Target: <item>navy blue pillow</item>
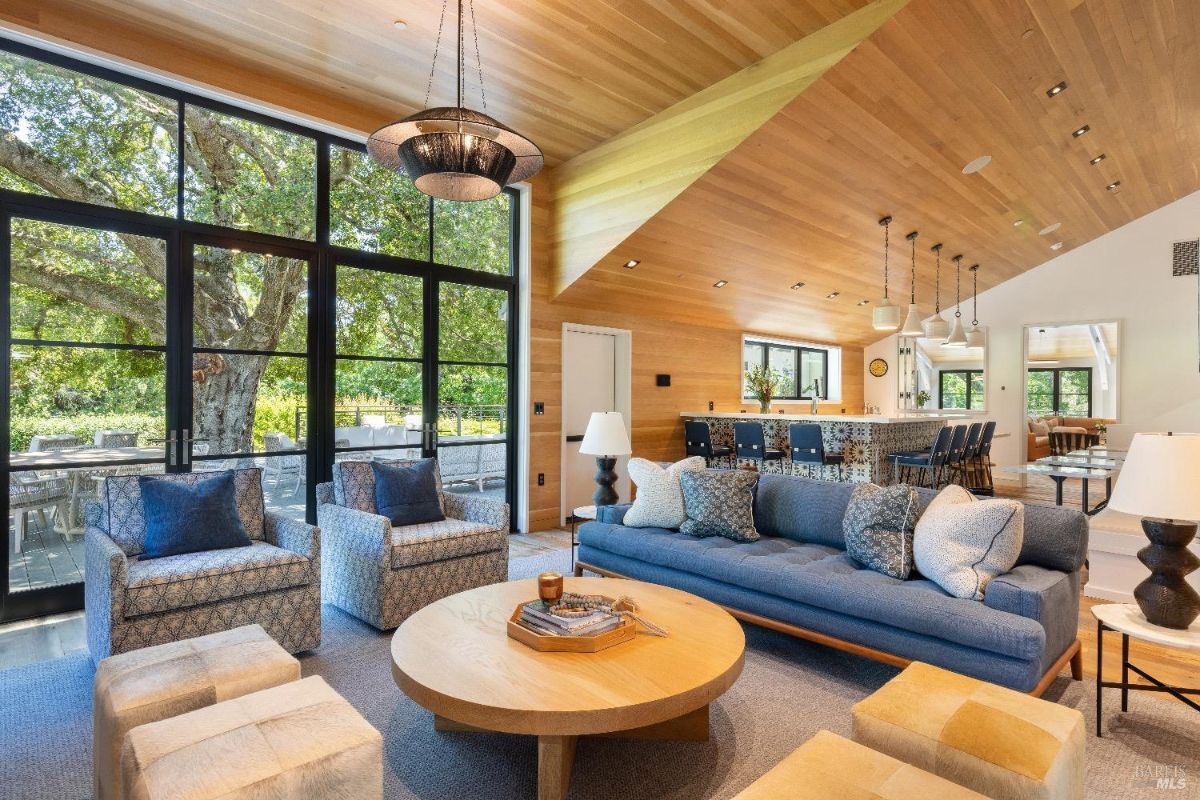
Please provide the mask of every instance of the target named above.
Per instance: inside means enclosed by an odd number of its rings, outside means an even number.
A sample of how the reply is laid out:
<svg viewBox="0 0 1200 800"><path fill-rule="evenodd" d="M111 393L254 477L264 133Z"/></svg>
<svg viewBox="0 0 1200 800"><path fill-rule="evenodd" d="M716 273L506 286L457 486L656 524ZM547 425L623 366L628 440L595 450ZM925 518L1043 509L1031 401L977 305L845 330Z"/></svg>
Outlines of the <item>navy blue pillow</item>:
<svg viewBox="0 0 1200 800"><path fill-rule="evenodd" d="M144 560L188 553L247 546L252 544L237 512L234 473L224 472L190 484L175 480L143 476L138 479L146 525L144 548L139 558Z"/></svg>
<svg viewBox="0 0 1200 800"><path fill-rule="evenodd" d="M411 465L402 466L371 461L375 484L375 500L377 513L390 519L393 524L399 526L441 521L445 518L441 510L435 476L436 460L424 459Z"/></svg>

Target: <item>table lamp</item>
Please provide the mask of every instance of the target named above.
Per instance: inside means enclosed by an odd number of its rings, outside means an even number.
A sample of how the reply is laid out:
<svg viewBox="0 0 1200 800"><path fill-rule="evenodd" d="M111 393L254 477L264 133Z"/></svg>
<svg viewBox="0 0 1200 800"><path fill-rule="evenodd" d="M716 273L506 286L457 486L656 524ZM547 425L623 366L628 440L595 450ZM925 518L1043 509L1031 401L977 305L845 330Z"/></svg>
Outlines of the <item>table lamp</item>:
<svg viewBox="0 0 1200 800"><path fill-rule="evenodd" d="M1200 614L1200 594L1186 582L1185 576L1200 566L1200 559L1187 548L1195 535L1200 514L1200 494L1196 488L1200 483L1200 434L1139 433L1134 436L1108 508L1142 517L1142 527L1151 544L1138 551L1138 558L1152 574L1135 588L1134 596L1146 619L1153 624L1175 629L1186 629Z"/></svg>
<svg viewBox="0 0 1200 800"><path fill-rule="evenodd" d="M597 470L594 479L599 486L593 495L593 501L596 506L615 505L620 497L613 487L618 477L614 470L616 463L616 456L631 454L631 445L622 414L618 412L592 412L580 449L581 454L596 455Z"/></svg>

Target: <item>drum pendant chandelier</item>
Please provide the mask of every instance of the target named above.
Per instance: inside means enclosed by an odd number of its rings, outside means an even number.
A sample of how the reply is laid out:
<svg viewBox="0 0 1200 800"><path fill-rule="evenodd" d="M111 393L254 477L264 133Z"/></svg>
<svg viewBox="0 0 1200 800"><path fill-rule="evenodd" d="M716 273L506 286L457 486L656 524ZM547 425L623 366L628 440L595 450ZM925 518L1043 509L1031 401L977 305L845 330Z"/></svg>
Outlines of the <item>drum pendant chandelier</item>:
<svg viewBox="0 0 1200 800"><path fill-rule="evenodd" d="M531 141L485 113L464 107L464 0L457 0L457 77L455 106L428 108L447 6L444 0L424 110L376 130L368 139L367 150L372 159L388 169L408 175L420 192L436 198L454 201L481 201L497 196L506 185L528 179L541 170L544 160L541 150ZM473 0L468 0L479 72L482 106L486 109Z"/></svg>

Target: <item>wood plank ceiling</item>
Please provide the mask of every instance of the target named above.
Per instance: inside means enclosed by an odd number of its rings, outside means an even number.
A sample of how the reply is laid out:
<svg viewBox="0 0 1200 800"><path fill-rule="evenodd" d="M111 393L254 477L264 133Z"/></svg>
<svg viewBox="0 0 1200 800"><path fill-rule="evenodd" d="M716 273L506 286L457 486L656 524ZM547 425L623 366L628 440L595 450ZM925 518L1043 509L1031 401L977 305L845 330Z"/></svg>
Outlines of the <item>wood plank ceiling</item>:
<svg viewBox="0 0 1200 800"><path fill-rule="evenodd" d="M954 277L949 256L963 252L963 296L970 296L969 265L979 261L981 291L1200 188L1200 3L1175 0L974 0L915 0L560 296L566 302L653 309L656 315L677 320L862 345L879 339L870 322L872 305L882 296L882 214L893 214L891 296L896 304L907 304L910 284L907 231L918 230L918 304L932 314L934 281L933 243L943 242L942 308L954 302ZM1170 269L1167 243L1129 269ZM986 153L994 160L978 174L963 175L963 165ZM1051 99L1045 92L1064 79L1068 89ZM1077 139L1070 134L1085 124L1091 129ZM642 262L633 270L621 267L630 258ZM1056 222L1062 226L1044 236L1038 232ZM1074 300L1063 297L1064 314ZM1119 192L1105 189L1119 179Z"/></svg>
<svg viewBox="0 0 1200 800"><path fill-rule="evenodd" d="M918 299L924 312L932 311L933 263L927 247L937 241L981 265L980 288L987 288L1032 266L1079 245L1200 188L1200 1L1178 0L915 0L560 296L564 302L650 312L664 319L858 344L876 340L869 313L880 295L880 214L893 214L892 299L904 303L908 293L906 231L920 229ZM862 6L863 0L476 0L490 111L543 145L551 166L576 155ZM364 130L421 107L441 3L436 0L388 3L377 0L4 0L0 20ZM441 59L433 102L446 102L452 64ZM994 159L981 173L962 175L962 165L985 153ZM1166 254L1149 254L1129 269L1166 268ZM953 301L953 275L946 261L942 277L942 306ZM1053 99L1045 91L1062 79L1070 88ZM1070 133L1086 123L1090 132L1076 139ZM1038 235L1051 223L1062 223L1054 234ZM633 271L621 266L628 258L642 261Z"/></svg>

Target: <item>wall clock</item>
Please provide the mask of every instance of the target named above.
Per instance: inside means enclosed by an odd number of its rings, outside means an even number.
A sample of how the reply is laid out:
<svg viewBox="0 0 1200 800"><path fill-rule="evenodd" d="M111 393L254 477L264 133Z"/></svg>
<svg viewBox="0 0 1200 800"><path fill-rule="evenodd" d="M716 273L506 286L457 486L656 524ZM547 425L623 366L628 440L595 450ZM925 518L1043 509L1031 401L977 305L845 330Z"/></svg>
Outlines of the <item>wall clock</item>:
<svg viewBox="0 0 1200 800"><path fill-rule="evenodd" d="M888 363L883 358L875 358L870 362L869 367L870 374L875 377L882 377L888 372Z"/></svg>

